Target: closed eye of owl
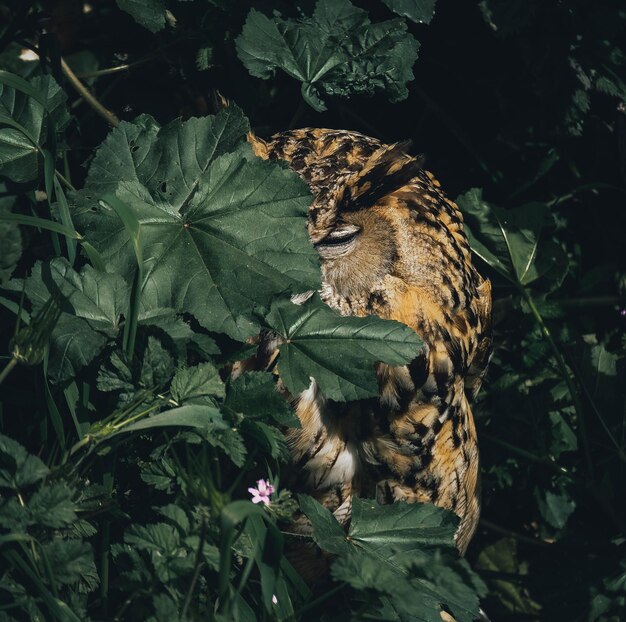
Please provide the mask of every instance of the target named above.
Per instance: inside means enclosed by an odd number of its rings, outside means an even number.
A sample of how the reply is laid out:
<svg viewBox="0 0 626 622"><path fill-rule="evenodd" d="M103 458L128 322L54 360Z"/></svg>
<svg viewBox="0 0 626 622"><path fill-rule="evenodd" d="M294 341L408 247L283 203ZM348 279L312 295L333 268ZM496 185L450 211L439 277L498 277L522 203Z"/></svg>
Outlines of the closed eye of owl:
<svg viewBox="0 0 626 622"><path fill-rule="evenodd" d="M292 489L313 495L335 514L340 523L349 521L352 495L375 498L383 504L398 501L433 503L455 512L461 520L456 536L459 552L464 553L477 525L480 510L478 444L470 405L484 376L491 351L491 284L474 269L460 211L444 194L435 178L422 167L422 159L408 155L404 144L387 145L356 132L309 128L277 134L267 141L248 136L256 154L267 159L284 161L309 185L314 198L308 214L308 233L320 256L322 273L321 299L344 315L374 315L406 323L423 339L429 350L404 367L377 366L379 398L341 405L326 400L313 381L309 389L293 399L302 427L286 432L294 464ZM264 336L260 348L270 351L277 347L271 336Z"/></svg>

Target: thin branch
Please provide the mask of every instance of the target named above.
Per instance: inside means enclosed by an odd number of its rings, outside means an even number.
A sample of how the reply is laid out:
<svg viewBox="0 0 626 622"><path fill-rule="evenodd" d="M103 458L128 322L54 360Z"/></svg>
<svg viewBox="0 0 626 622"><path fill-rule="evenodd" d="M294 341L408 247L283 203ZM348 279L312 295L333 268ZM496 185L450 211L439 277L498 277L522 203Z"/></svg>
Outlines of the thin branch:
<svg viewBox="0 0 626 622"><path fill-rule="evenodd" d="M0 384L3 384L2 383L12 370L15 366L17 363L17 361L15 357L13 357L4 368L0 374Z"/></svg>
<svg viewBox="0 0 626 622"><path fill-rule="evenodd" d="M480 518L479 525L488 530L513 538L517 540L534 546L545 547L550 547L551 543L543 540L535 539L525 535L501 526L488 520Z"/></svg>
<svg viewBox="0 0 626 622"><path fill-rule="evenodd" d="M86 79L121 73L129 71L135 67L142 65L152 60L156 57L152 55L151 56L129 63L107 68L96 70L76 73L77 78L82 79Z"/></svg>
<svg viewBox="0 0 626 622"><path fill-rule="evenodd" d="M79 79L62 57L61 62L61 66L63 73L73 87L85 101L89 105L93 108L95 112L109 123L112 127L117 127L120 122L117 116L102 105Z"/></svg>
<svg viewBox="0 0 626 622"><path fill-rule="evenodd" d="M542 457L522 448L518 447L499 438L481 431L480 436L481 440L485 440L492 443L503 447L515 454L532 462L551 468L560 474L567 473L566 469L557 463Z"/></svg>
<svg viewBox="0 0 626 622"><path fill-rule="evenodd" d="M200 534L200 542L196 554L194 573L187 592L181 613L181 621L186 618L187 611L190 605L193 593L203 565L202 560L202 556L206 535L206 523L203 519Z"/></svg>

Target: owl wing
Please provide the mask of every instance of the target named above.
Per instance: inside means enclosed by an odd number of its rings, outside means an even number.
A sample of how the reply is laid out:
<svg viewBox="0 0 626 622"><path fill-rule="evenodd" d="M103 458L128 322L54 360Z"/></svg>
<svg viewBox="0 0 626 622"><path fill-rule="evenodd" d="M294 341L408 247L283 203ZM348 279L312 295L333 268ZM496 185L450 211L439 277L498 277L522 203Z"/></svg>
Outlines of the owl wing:
<svg viewBox="0 0 626 622"><path fill-rule="evenodd" d="M488 366L492 353L492 347L493 343L492 334L492 307L491 284L489 280L485 279L477 289L478 295L476 301L479 328L476 335L477 345L476 350L467 372L465 379L465 392L470 403L474 400L480 389L483 380L486 374Z"/></svg>

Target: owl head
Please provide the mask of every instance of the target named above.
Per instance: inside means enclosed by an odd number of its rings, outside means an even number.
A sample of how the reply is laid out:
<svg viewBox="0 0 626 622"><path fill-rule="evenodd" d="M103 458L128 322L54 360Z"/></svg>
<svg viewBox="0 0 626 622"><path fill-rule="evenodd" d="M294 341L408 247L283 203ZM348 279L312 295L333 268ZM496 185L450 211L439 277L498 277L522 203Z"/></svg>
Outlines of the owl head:
<svg viewBox="0 0 626 622"><path fill-rule="evenodd" d="M323 280L322 298L345 314L389 316L389 306L397 306L400 296L394 296L399 290L411 288L446 306L457 307L462 290L469 282L445 282L449 275L463 275L469 262L469 253L458 209L444 197L433 177L422 168L423 158L406 155L407 143L387 145L360 134L338 130L304 129L279 134L266 142L254 137L250 138L255 152L262 157L285 161L310 185L314 198L308 213L308 228L311 240L320 255Z"/></svg>

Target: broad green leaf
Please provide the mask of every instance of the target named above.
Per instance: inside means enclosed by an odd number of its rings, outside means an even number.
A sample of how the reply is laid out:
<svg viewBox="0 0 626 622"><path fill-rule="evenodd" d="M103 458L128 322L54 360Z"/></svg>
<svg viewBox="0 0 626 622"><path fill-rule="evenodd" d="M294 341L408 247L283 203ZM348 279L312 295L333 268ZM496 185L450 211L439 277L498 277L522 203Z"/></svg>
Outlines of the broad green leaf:
<svg viewBox="0 0 626 622"><path fill-rule="evenodd" d="M153 309L145 309L143 313L138 316L139 329L157 333L163 344L177 353L177 362L182 363L186 361L188 347L193 347L198 340L204 344L203 354L210 355L218 354L219 350L212 339L207 335L194 332L188 322L183 319L173 308L155 308Z"/></svg>
<svg viewBox="0 0 626 622"><path fill-rule="evenodd" d="M58 482L48 486L44 486L34 493L31 497L28 503L28 509L34 522L43 525L54 528L60 528L68 525L74 522L77 518L75 509L75 505L72 499L73 492L64 482Z"/></svg>
<svg viewBox="0 0 626 622"><path fill-rule="evenodd" d="M182 508L174 504L170 504L165 506L158 508L158 513L162 515L166 519L177 527L181 535L185 535L190 529L190 524L188 516Z"/></svg>
<svg viewBox="0 0 626 622"><path fill-rule="evenodd" d="M127 307L128 287L123 278L117 275L98 272L87 264L79 274L61 257L44 264L36 264L26 282L26 293L36 310L42 307L51 297L57 299L63 311L50 337L50 355L48 369L50 379L54 382L64 381L75 376L81 368L90 363L119 332L121 316Z"/></svg>
<svg viewBox="0 0 626 622"><path fill-rule="evenodd" d="M186 404L127 424L123 424L106 438L112 438L124 433L141 431L156 430L166 427L179 427L192 429L194 433L186 437L182 434L181 438L187 438L188 443L205 441L222 452L236 465L241 467L245 460L246 450L239 432L226 421L218 409L211 405L206 404ZM165 482L160 474L156 479L161 484Z"/></svg>
<svg viewBox="0 0 626 622"><path fill-rule="evenodd" d="M244 418L241 424L241 431L244 436L251 439L252 446L261 450L276 460L285 461L289 461L290 455L284 436L276 427L267 424L262 421L258 421Z"/></svg>
<svg viewBox="0 0 626 622"><path fill-rule="evenodd" d="M20 490L25 487L33 484L43 479L48 475L49 471L48 467L37 457L29 454L21 444L6 436L0 434L0 488L9 488L15 490Z"/></svg>
<svg viewBox="0 0 626 622"><path fill-rule="evenodd" d="M198 365L184 369L178 370L173 378L170 390L174 400L180 403L195 398L207 396L223 397L225 394L225 388L218 371L211 363L202 363Z"/></svg>
<svg viewBox="0 0 626 622"><path fill-rule="evenodd" d="M59 319L51 335L48 371L50 381L54 383L63 382L75 377L79 371L90 363L103 351L109 340L105 335L93 330L87 322L69 314L62 314Z"/></svg>
<svg viewBox="0 0 626 622"><path fill-rule="evenodd" d="M337 521L328 509L323 506L308 495L300 494L298 497L299 504L301 509L310 521L313 528L313 536L318 546L324 550L337 555L346 554L351 548L343 528Z"/></svg>
<svg viewBox="0 0 626 622"><path fill-rule="evenodd" d="M388 547L392 547L395 552L411 552L423 546L452 546L459 519L452 513L428 504L410 504L400 502L389 505L381 505L373 501L355 498L353 502L351 527L349 532L351 539L357 541L372 551L382 553Z"/></svg>
<svg viewBox="0 0 626 622"><path fill-rule="evenodd" d="M429 24L434 16L436 0L382 0L391 10L400 15L408 18L417 23Z"/></svg>
<svg viewBox="0 0 626 622"><path fill-rule="evenodd" d="M129 361L121 350L114 350L110 355L100 366L96 379L96 385L99 390L105 392L118 392L118 409L122 410L132 402L145 402L147 406L154 398L154 394L166 388L175 372L175 360L156 337L150 335L145 339L141 339L135 350L135 355Z"/></svg>
<svg viewBox="0 0 626 622"><path fill-rule="evenodd" d="M457 622L473 622L478 616L479 603L477 593L483 591L484 587L478 578L473 576L466 562L458 558L454 542L458 519L453 513L431 505L399 502L384 506L368 500L354 498L352 504L352 518L348 535L354 546L345 562L361 563L365 574L357 575L357 580L363 582L372 578L371 573L376 566L380 567L383 580L378 583L378 589L388 594L392 604L399 614L413 616L431 622L437 622L441 605L445 604L452 612ZM349 581L341 558L336 569L333 565L333 577ZM445 556L445 564L442 559L442 550ZM412 598L407 600L407 594L412 594Z"/></svg>
<svg viewBox="0 0 626 622"><path fill-rule="evenodd" d="M370 95L379 91L384 91L392 102L407 98L406 82L413 79L412 66L416 59L419 43L408 33L404 20L397 19L371 24L366 11L356 7L347 0L318 0L312 16L298 19L269 18L253 8L249 13L241 35L236 40L237 53L240 59L253 76L268 79L279 69L303 83L301 89L304 99L316 110L321 111L327 109L320 92L346 97L353 95Z"/></svg>
<svg viewBox="0 0 626 622"><path fill-rule="evenodd" d="M548 524L557 529L562 529L565 525L576 507L576 503L565 490L558 490L556 493L549 490L542 490L536 486L534 493L541 515Z"/></svg>
<svg viewBox="0 0 626 622"><path fill-rule="evenodd" d="M227 426L217 425L194 429L194 439L188 439L187 442L197 441L198 437L213 447L218 449L234 463L238 467L242 467L246 460L247 451L239 428Z"/></svg>
<svg viewBox="0 0 626 622"><path fill-rule="evenodd" d="M19 538L19 534L27 539L26 531L33 521L30 512L18 502L17 497L9 497L3 496L0 500L0 533L9 533L9 537ZM6 535L0 537L0 543L2 542Z"/></svg>
<svg viewBox="0 0 626 622"><path fill-rule="evenodd" d="M193 571L196 551L187 545L176 527L163 523L143 525L133 525L125 532L124 541L135 549L147 553L154 569L155 574L161 582L166 584L176 578L188 575Z"/></svg>
<svg viewBox="0 0 626 622"><path fill-rule="evenodd" d="M228 384L224 408L243 415L245 418L260 419L268 422L272 421L277 424L290 427L300 427L300 423L292 407L287 400L278 393L274 376L267 372L247 372Z"/></svg>
<svg viewBox="0 0 626 622"><path fill-rule="evenodd" d="M177 529L170 525L163 523L143 525L134 525L129 528L126 533L124 539L127 543L141 550L164 552L176 548L180 542L180 537Z"/></svg>
<svg viewBox="0 0 626 622"><path fill-rule="evenodd" d="M109 360L101 365L96 380L96 385L99 390L104 392L117 391L121 391L130 396L135 388L132 371L130 367L118 350L111 353Z"/></svg>
<svg viewBox="0 0 626 622"><path fill-rule="evenodd" d="M89 265L85 265L80 273L76 272L64 258L54 258L49 263L37 263L26 283L26 292L36 311L52 296L60 294L61 298L60 305L65 312L86 320L93 329L115 334L120 325L120 317L125 308L128 289L123 279L114 274L102 273L97 271Z"/></svg>
<svg viewBox="0 0 626 622"><path fill-rule="evenodd" d="M122 427L120 432L115 433L140 431L163 427L178 426L202 429L208 428L212 429L225 429L229 427L224 421L218 409L212 406L204 405L195 405L191 404L175 408L140 420Z"/></svg>
<svg viewBox="0 0 626 622"><path fill-rule="evenodd" d="M362 318L341 316L326 305L316 295L303 305L296 305L287 300L277 300L265 321L282 337L279 362L280 377L292 394L296 395L308 388L313 377L326 397L339 401L355 400L379 395L375 372L375 362L383 362L393 365L406 365L425 348L421 339L406 325L372 316Z"/></svg>
<svg viewBox="0 0 626 622"><path fill-rule="evenodd" d="M169 353L162 345L158 339L150 335L147 340L146 348L139 348L137 353L141 363L138 382L140 387L152 390L164 387L170 380L174 373L175 367L173 358Z"/></svg>
<svg viewBox="0 0 626 622"><path fill-rule="evenodd" d="M66 540L56 539L43 545L42 549L54 573L54 580L60 584L65 585L80 583L86 587L88 591L92 591L99 585L99 577L93 559L93 552L89 543L78 540Z"/></svg>
<svg viewBox="0 0 626 622"><path fill-rule="evenodd" d="M77 198L82 207L75 219L87 237L109 263L109 268L130 279L133 273L129 236L113 211L95 202L98 196L115 188L116 194L134 213L139 223L144 261L141 301L143 313L149 308L170 307L179 312L191 312L205 328L242 340L258 331L255 310L269 305L271 298L282 291L305 291L319 286L318 257L307 236L305 218L310 201L309 189L297 176L280 165L255 158L243 150L213 158L238 145L248 127L241 113L228 109L215 117L178 122L162 128L145 116L130 124L124 123L111 133L93 159L85 189Z"/></svg>
<svg viewBox="0 0 626 622"><path fill-rule="evenodd" d="M132 16L137 23L154 33L164 28L166 23L165 14L165 0L116 0L118 7Z"/></svg>
<svg viewBox="0 0 626 622"><path fill-rule="evenodd" d="M473 622L478 615L479 608L478 595L484 593L484 585L471 571L465 561L458 557L453 539L459 520L452 512L430 505L399 502L388 505L380 505L373 501L352 497L352 517L347 535L328 510L309 497L300 496L300 505L312 524L316 541L320 547L339 556L332 568L333 578L347 582L357 589L379 594L388 600L387 606L402 620L421 620L425 622L439 622L441 606L445 604L452 612L457 622Z"/></svg>
<svg viewBox="0 0 626 622"><path fill-rule="evenodd" d="M98 148L90 165L85 188L81 194L86 200L100 198L108 192L114 193L121 182L137 182L144 186L154 202L170 213L178 213L192 197L212 161L219 156L234 150L243 142L250 126L239 108L234 106L225 109L216 115L199 118L192 118L184 122L176 120L162 127L149 115L140 115L132 122L123 122L111 132Z"/></svg>
<svg viewBox="0 0 626 622"><path fill-rule="evenodd" d="M48 130L61 131L69 124L70 118L66 108L66 95L51 76L39 76L30 80L29 84L37 95L37 99L0 81L0 174L16 182L30 182L41 174L42 158L38 147L46 144Z"/></svg>
<svg viewBox="0 0 626 622"><path fill-rule="evenodd" d="M546 204L530 203L520 207L507 210L484 201L481 190L475 188L457 198L457 202L466 217L466 230L473 252L509 281L526 286L545 276L550 282L551 288L558 286L566 274L569 262L562 249L550 241L541 241L541 234L551 222L551 216Z"/></svg>

